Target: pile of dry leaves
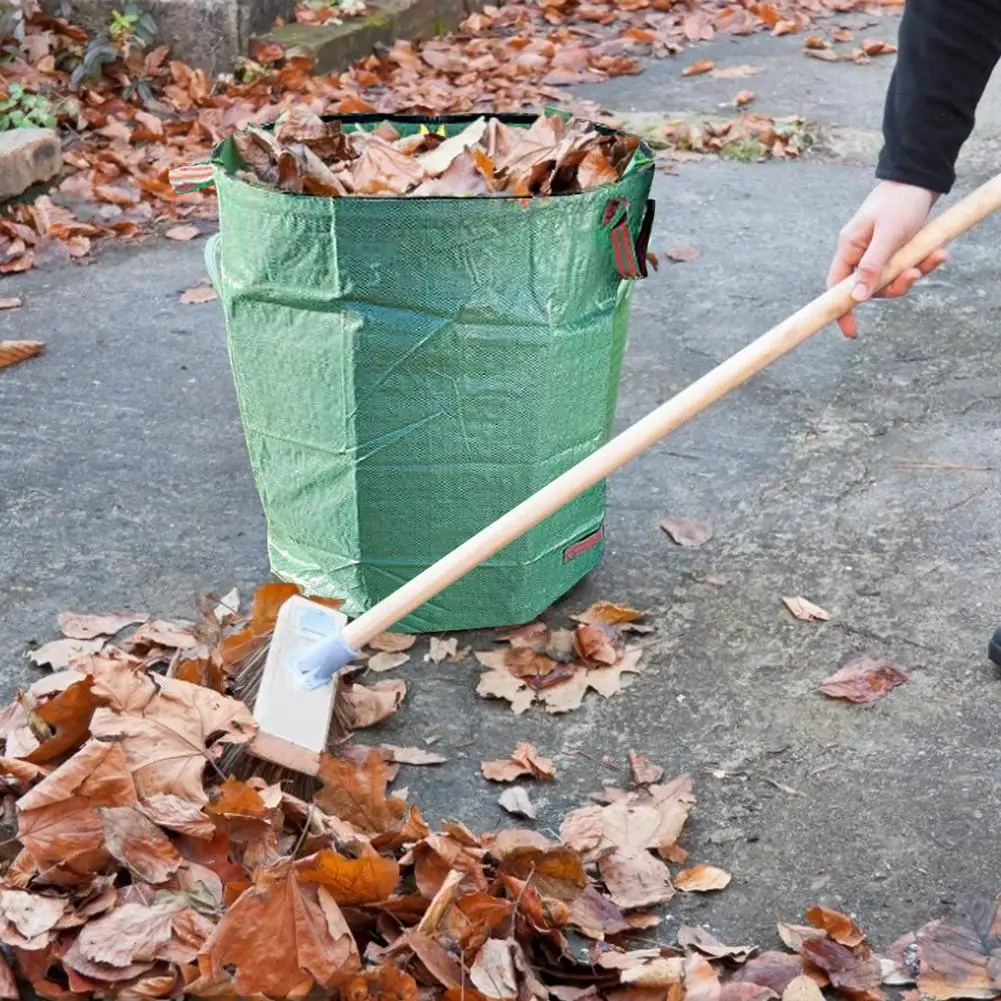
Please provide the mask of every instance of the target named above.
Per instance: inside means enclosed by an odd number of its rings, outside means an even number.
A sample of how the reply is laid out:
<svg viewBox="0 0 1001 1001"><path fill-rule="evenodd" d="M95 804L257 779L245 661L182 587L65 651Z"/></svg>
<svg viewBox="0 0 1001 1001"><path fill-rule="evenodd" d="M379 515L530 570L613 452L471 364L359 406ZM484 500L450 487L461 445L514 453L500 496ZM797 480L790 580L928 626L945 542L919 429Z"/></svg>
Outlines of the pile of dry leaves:
<svg viewBox="0 0 1001 1001"><path fill-rule="evenodd" d="M338 197L349 195L478 196L501 194L522 196L575 193L618 181L640 143L635 137L602 133L590 122L542 115L527 129L515 129L496 118L480 117L448 139L432 131L402 136L388 120L371 130L343 131L340 121L325 121L310 111L293 109L282 114L273 131L254 127L233 137L238 152L249 169L240 173L248 180L291 193Z"/></svg>
<svg viewBox="0 0 1001 1001"><path fill-rule="evenodd" d="M387 790L400 762L437 763L443 759L413 749L346 745L322 760L319 789L309 803L258 777L243 781L226 772L233 751L251 740L255 726L247 707L225 693L234 671L262 652L281 604L295 589L266 584L255 595L250 615L239 615L236 594L202 604L199 623L152 620L142 615L62 615L63 638L36 651L34 660L63 668L39 681L1 713L4 842L0 886L0 998L17 998L24 982L41 998L303 998L316 988L345 1001L751 1001L819 1001L827 985L849 1001L883 1001L883 986L916 983L923 998L992 997L999 993L992 955L1000 918L994 902L924 927L878 958L849 917L820 907L806 912L807 925L778 925L789 953L723 944L704 927L681 927L674 945L650 945L649 936L674 893L717 892L728 885L731 874L712 866L692 863L680 843L694 796L688 775L664 783L663 770L638 753L630 754L631 788L605 788L563 820L557 841L523 828L478 835L454 820L434 834L415 805ZM543 679L575 660L584 676L607 669L610 622L629 625L629 611L603 602L589 610L571 637L522 630L507 636L515 661L539 657L533 677ZM523 742L509 758L482 764L490 780L555 779L554 763ZM375 646L406 653L412 638L381 638ZM452 639L430 653L437 659L458 655Z"/></svg>
<svg viewBox="0 0 1001 1001"><path fill-rule="evenodd" d="M134 239L156 224L214 218L216 210L211 192L173 193L167 180L168 169L204 159L218 142L239 128L273 121L284 108L303 107L317 114L408 111L432 115L448 112L503 112L559 105L594 114L596 107L569 99L562 86L641 72L641 57L662 57L719 33L741 35L763 30L784 33L804 30L828 14L886 6L869 0L784 0L778 3L660 0L543 0L490 7L469 17L457 33L421 43L398 41L386 55L365 58L343 73L314 77L309 59L288 57L277 44L258 42L234 79L212 81L201 71L170 59L168 48L123 48L120 60L100 67L97 77L71 87L70 78L85 56L89 36L79 27L43 12L34 0L24 0L24 35L4 67L2 96L15 84L45 100L67 136L64 174L51 193L0 216L0 274L25 271L42 262L86 258L96 238Z"/></svg>

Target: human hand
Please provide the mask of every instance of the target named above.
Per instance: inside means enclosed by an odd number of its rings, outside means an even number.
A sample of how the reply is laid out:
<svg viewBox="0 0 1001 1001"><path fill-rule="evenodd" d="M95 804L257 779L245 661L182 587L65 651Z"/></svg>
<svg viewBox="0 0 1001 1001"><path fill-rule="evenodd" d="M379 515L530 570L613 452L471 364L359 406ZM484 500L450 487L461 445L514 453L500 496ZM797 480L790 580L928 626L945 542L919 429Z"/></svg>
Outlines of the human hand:
<svg viewBox="0 0 1001 1001"><path fill-rule="evenodd" d="M827 287L833 287L854 272L857 280L851 295L855 301L862 302L875 295L882 297L898 297L906 294L921 276L930 272L948 259L946 251L936 251L915 267L907 269L883 289L879 290L881 276L891 257L919 231L938 197L935 192L915 186L883 180L875 187L840 233L837 249L828 274ZM855 337L857 329L854 313L850 312L837 321L845 337Z"/></svg>

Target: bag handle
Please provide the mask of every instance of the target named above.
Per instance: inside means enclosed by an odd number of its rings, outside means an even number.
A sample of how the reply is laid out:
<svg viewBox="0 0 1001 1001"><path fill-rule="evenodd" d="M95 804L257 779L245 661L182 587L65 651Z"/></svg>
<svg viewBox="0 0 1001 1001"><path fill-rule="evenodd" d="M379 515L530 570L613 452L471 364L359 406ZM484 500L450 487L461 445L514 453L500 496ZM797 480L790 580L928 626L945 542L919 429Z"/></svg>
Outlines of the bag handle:
<svg viewBox="0 0 1001 1001"><path fill-rule="evenodd" d="M218 298L222 299L221 262L220 255L221 251L220 244L220 235L217 231L206 242L204 248L204 256L205 266L213 288Z"/></svg>
<svg viewBox="0 0 1001 1001"><path fill-rule="evenodd" d="M614 198L607 203L602 218L602 229L608 233L612 248L616 269L621 277L626 280L636 280L647 277L648 272L647 257L647 250L655 214L655 202L652 198L646 201L643 217L634 241L629 226L631 207L629 200L625 198Z"/></svg>

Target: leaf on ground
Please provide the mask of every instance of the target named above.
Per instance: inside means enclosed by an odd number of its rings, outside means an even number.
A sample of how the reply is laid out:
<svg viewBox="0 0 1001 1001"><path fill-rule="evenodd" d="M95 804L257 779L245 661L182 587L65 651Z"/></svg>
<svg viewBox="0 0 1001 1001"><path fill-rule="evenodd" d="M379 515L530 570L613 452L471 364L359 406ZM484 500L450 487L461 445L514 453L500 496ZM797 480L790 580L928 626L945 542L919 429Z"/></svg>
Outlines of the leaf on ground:
<svg viewBox="0 0 1001 1001"><path fill-rule="evenodd" d="M815 906L806 911L805 917L810 926L825 931L831 939L849 948L853 948L861 944L866 936L848 916L834 910L819 906Z"/></svg>
<svg viewBox="0 0 1001 1001"><path fill-rule="evenodd" d="M195 838L211 838L215 832L215 825L203 812L199 805L174 795L166 794L157 794L148 797L139 807L142 813L156 825Z"/></svg>
<svg viewBox="0 0 1001 1001"><path fill-rule="evenodd" d="M424 659L427 662L438 664L448 658L455 659L458 655L458 640L454 637L448 637L444 638L431 636L429 643L429 650Z"/></svg>
<svg viewBox="0 0 1001 1001"><path fill-rule="evenodd" d="M0 369L10 367L42 353L45 349L45 342L34 340L0 340Z"/></svg>
<svg viewBox="0 0 1001 1001"><path fill-rule="evenodd" d="M200 641L193 623L158 619L145 622L128 639L129 647L134 651L142 651L154 648L175 649L185 649L198 645Z"/></svg>
<svg viewBox="0 0 1001 1001"><path fill-rule="evenodd" d="M802 956L775 951L767 951L749 960L734 976L734 981L758 986L780 996L794 979L804 973L804 964Z"/></svg>
<svg viewBox="0 0 1001 1001"><path fill-rule="evenodd" d="M70 906L70 901L61 897L52 897L19 890L5 889L0 891L0 917L12 927L3 927L0 934L8 945L17 945L32 949L48 945Z"/></svg>
<svg viewBox="0 0 1001 1001"><path fill-rule="evenodd" d="M369 670L379 673L391 670L409 662L410 658L408 654L400 652L396 653L390 652L379 652L370 657L366 665Z"/></svg>
<svg viewBox="0 0 1001 1001"><path fill-rule="evenodd" d="M689 245L681 245L667 250L665 255L668 260L677 263L691 262L701 257L701 251L696 247ZM670 522L681 523L695 520L691 519L669 519ZM672 529L666 528L668 522L664 522L664 526L666 531L673 535ZM702 522L699 524L708 524ZM687 543L678 543L684 545Z"/></svg>
<svg viewBox="0 0 1001 1001"><path fill-rule="evenodd" d="M158 794L173 795L197 804L205 804L208 800L203 781L205 766L225 744L246 743L257 732L252 716L244 704L208 689L172 678L157 677L155 692L146 705L127 714L104 708L96 710L91 725L92 736L100 739L120 741L139 796L144 801Z"/></svg>
<svg viewBox="0 0 1001 1001"><path fill-rule="evenodd" d="M345 684L338 693L339 710L346 725L352 730L363 729L374 726L395 714L406 695L407 689L405 681L397 679L377 682L369 686L353 683Z"/></svg>
<svg viewBox="0 0 1001 1001"><path fill-rule="evenodd" d="M389 762L397 764L420 765L437 765L447 762L447 757L416 747L404 747L384 744L379 747L385 754Z"/></svg>
<svg viewBox="0 0 1001 1001"><path fill-rule="evenodd" d="M519 741L510 758L483 762L481 768L484 777L491 781L502 782L513 782L525 776L552 782L555 778L555 767L552 759L541 756L536 748L527 742Z"/></svg>
<svg viewBox="0 0 1001 1001"><path fill-rule="evenodd" d="M917 934L917 942L919 958L918 993L923 998L945 1001L955 998L992 998L997 996L1001 970L1001 919L998 899L983 899L967 910L937 922Z"/></svg>
<svg viewBox="0 0 1001 1001"><path fill-rule="evenodd" d="M834 62L839 61L839 54L830 48L804 48L804 54L809 57L823 61Z"/></svg>
<svg viewBox="0 0 1001 1001"><path fill-rule="evenodd" d="M477 694L483 697L503 699L509 702L514 713L518 716L525 711L535 699L536 693L522 681L514 677L503 665L503 654L500 652L501 666L495 667L491 666L480 677L476 690ZM476 657L482 664L487 654L477 653Z"/></svg>
<svg viewBox="0 0 1001 1001"><path fill-rule="evenodd" d="M896 687L905 683L908 679L908 674L902 669L885 659L862 655L848 663L822 683L821 690L828 697L842 699L861 704L872 703L885 697Z"/></svg>
<svg viewBox="0 0 1001 1001"><path fill-rule="evenodd" d="M681 75L689 77L708 73L715 69L715 64L712 60L706 59L700 59L683 69Z"/></svg>
<svg viewBox="0 0 1001 1001"><path fill-rule="evenodd" d="M717 972L704 956L697 953L690 953L685 957L684 966L684 995L685 1001L720 1001L722 988Z"/></svg>
<svg viewBox="0 0 1001 1001"><path fill-rule="evenodd" d="M417 637L413 635L387 632L378 635L369 642L368 646L377 651L388 653L399 653L411 649L416 642Z"/></svg>
<svg viewBox="0 0 1001 1001"><path fill-rule="evenodd" d="M149 615L144 613L113 613L102 615L93 615L64 612L58 616L58 626L65 637L77 640L90 640L100 637L112 637L128 626L145 623L149 619Z"/></svg>
<svg viewBox="0 0 1001 1001"><path fill-rule="evenodd" d="M491 1001L514 1001L518 996L518 981L510 943L504 940L492 938L483 943L469 971L469 978L473 985L483 996Z"/></svg>
<svg viewBox="0 0 1001 1001"><path fill-rule="evenodd" d="M330 891L321 884L299 882L293 865L283 862L261 873L254 884L233 903L207 941L201 955L214 975L221 977L224 970L232 969L232 989L238 996L305 997L315 986L330 992L352 979L361 967L354 939Z"/></svg>
<svg viewBox="0 0 1001 1001"><path fill-rule="evenodd" d="M644 849L618 849L598 860L598 871L607 888L613 902L625 910L658 906L673 898L674 891L667 866Z"/></svg>
<svg viewBox="0 0 1001 1001"><path fill-rule="evenodd" d="M388 782L386 761L378 750L372 749L364 765L326 755L322 756L318 775L323 787L316 797L316 804L324 811L368 833L381 834L398 830L408 806L402 799L386 795Z"/></svg>
<svg viewBox="0 0 1001 1001"><path fill-rule="evenodd" d="M357 857L348 857L330 849L323 850L296 862L297 879L302 883L315 883L325 886L339 906L343 907L373 904L386 900L393 895L400 878L399 865L392 859L380 855L368 846L364 846Z"/></svg>
<svg viewBox="0 0 1001 1001"><path fill-rule="evenodd" d="M35 764L43 764L52 761L81 746L90 734L90 724L95 711L101 703L99 695L95 693L93 679L86 677L73 683L39 706L29 719L43 724L47 734L34 749L22 757Z"/></svg>
<svg viewBox="0 0 1001 1001"><path fill-rule="evenodd" d="M707 892L725 889L732 879L731 873L719 868L699 864L679 872L675 878L675 887L685 892Z"/></svg>
<svg viewBox="0 0 1001 1001"><path fill-rule="evenodd" d="M878 958L868 949L851 949L828 938L807 940L803 945L803 954L810 964L827 974L833 987L855 1001L883 1001L884 994L881 988L881 970Z"/></svg>
<svg viewBox="0 0 1001 1001"><path fill-rule="evenodd" d="M104 828L98 808L136 805L136 792L122 745L91 740L77 753L18 800L18 839L38 862L53 865L61 864L71 871L81 875L97 869L107 857Z"/></svg>
<svg viewBox="0 0 1001 1001"><path fill-rule="evenodd" d="M172 227L166 231L164 235L168 239L175 241L184 242L192 240L201 235L201 231L197 226L189 224L185 224Z"/></svg>
<svg viewBox="0 0 1001 1001"><path fill-rule="evenodd" d="M826 611L803 597L789 597L783 596L782 601L794 617L802 621L830 621L830 614Z"/></svg>
<svg viewBox="0 0 1001 1001"><path fill-rule="evenodd" d="M648 757L633 750L629 750L628 757L632 780L635 785L647 785L658 782L663 778L664 770L661 766L654 764Z"/></svg>
<svg viewBox="0 0 1001 1001"><path fill-rule="evenodd" d="M582 624L576 627L573 632L573 646L581 662L586 666L592 668L606 667L616 664L620 658L621 638L617 632L609 626Z"/></svg>
<svg viewBox="0 0 1001 1001"><path fill-rule="evenodd" d="M60 670L68 668L71 664L101 650L105 646L106 640L102 638L89 640L65 639L52 641L29 653L29 659L37 666L48 666L54 670Z"/></svg>
<svg viewBox="0 0 1001 1001"><path fill-rule="evenodd" d="M745 89L738 92L735 96L733 102L734 106L738 108L744 107L756 99L757 95L754 91Z"/></svg>
<svg viewBox="0 0 1001 1001"><path fill-rule="evenodd" d="M821 939L827 937L827 932L822 928L807 926L803 926L779 922L777 926L779 936L785 945L794 952L801 954L804 941L811 939Z"/></svg>
<svg viewBox="0 0 1001 1001"><path fill-rule="evenodd" d="M897 53L897 46L878 39L869 39L862 42L861 49L866 56L872 57L880 55L885 55Z"/></svg>
<svg viewBox="0 0 1001 1001"><path fill-rule="evenodd" d="M713 526L708 520L684 517L673 517L665 519L660 526L677 545L688 548L699 548L713 537Z"/></svg>
<svg viewBox="0 0 1001 1001"><path fill-rule="evenodd" d="M23 304L23 299L16 297L6 297L4 298L0 298L0 311L20 308Z"/></svg>
<svg viewBox="0 0 1001 1001"><path fill-rule="evenodd" d="M818 984L811 978L807 976L798 976L788 985L782 995L782 1001L824 1001L824 996Z"/></svg>
<svg viewBox="0 0 1001 1001"><path fill-rule="evenodd" d="M615 626L626 623L633 623L643 618L645 613L630 607L606 601L596 601L586 611L578 615L572 616L574 620L582 624Z"/></svg>
<svg viewBox="0 0 1001 1001"><path fill-rule="evenodd" d="M758 950L754 945L731 946L723 944L705 927L686 926L679 927L677 935L678 945L686 949L695 949L713 959L729 959L740 964L745 962Z"/></svg>
<svg viewBox="0 0 1001 1001"><path fill-rule="evenodd" d="M217 295L214 289L209 285L207 286L197 286L183 292L180 298L181 304L201 304L217 300Z"/></svg>
<svg viewBox="0 0 1001 1001"><path fill-rule="evenodd" d="M776 992L767 987L755 983L735 981L731 980L723 983L720 1001L775 1001L779 996Z"/></svg>
<svg viewBox="0 0 1001 1001"><path fill-rule="evenodd" d="M524 786L511 786L503 791L498 799L498 803L509 813L526 817L533 820L537 818L537 813Z"/></svg>

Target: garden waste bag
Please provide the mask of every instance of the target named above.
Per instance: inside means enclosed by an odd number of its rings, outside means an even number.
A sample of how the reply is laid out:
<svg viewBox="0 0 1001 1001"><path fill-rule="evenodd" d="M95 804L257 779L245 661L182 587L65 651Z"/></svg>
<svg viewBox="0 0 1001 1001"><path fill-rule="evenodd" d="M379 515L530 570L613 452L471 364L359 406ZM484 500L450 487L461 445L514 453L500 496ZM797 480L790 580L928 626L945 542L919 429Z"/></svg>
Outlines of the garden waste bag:
<svg viewBox="0 0 1001 1001"><path fill-rule="evenodd" d="M250 459L267 520L269 557L273 572L312 595L342 598L350 616L363 612L603 444L610 436L626 330L631 279L642 277L653 204L648 201L654 167L648 148L640 144L619 181L581 193L546 197L312 197L286 193L243 181L232 138L217 149L212 170L218 194L220 233L207 248L209 270L225 313L229 355ZM598 564L603 544L604 485L600 483L401 622L402 631L447 631L526 622L540 613ZM422 128L456 134L473 116L425 119L387 118L402 135ZM387 116L341 116L342 129L371 129ZM535 116L497 116L511 127L526 128Z"/></svg>

